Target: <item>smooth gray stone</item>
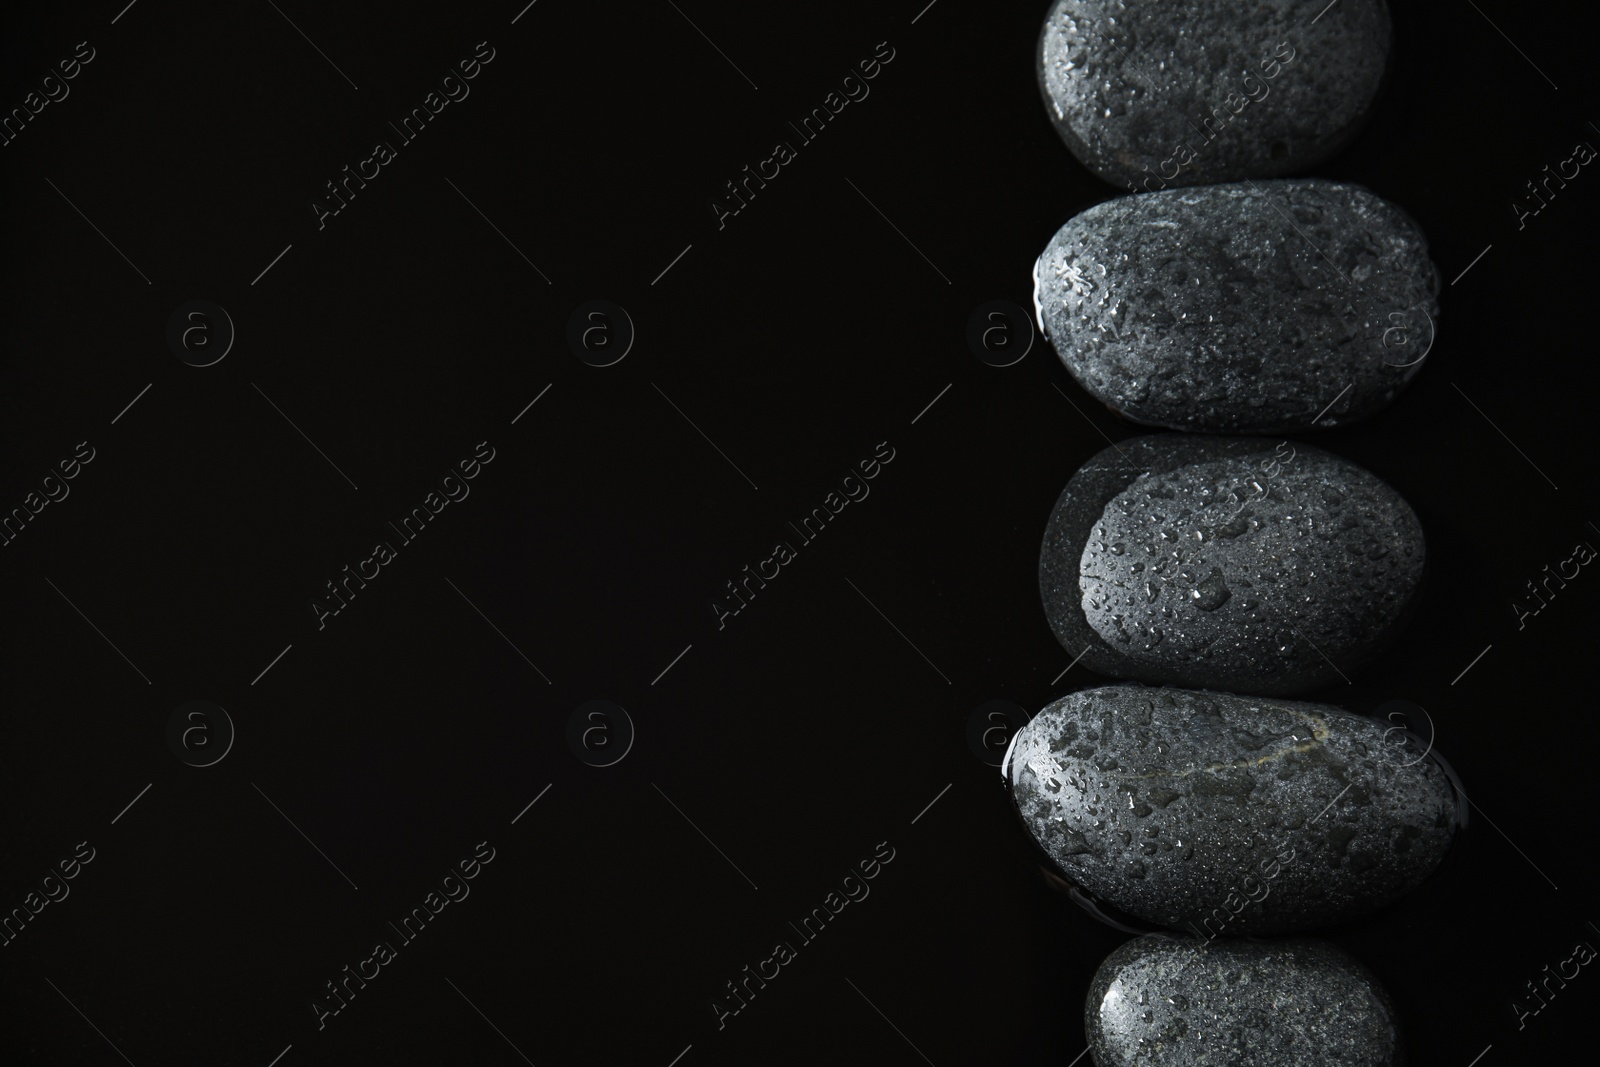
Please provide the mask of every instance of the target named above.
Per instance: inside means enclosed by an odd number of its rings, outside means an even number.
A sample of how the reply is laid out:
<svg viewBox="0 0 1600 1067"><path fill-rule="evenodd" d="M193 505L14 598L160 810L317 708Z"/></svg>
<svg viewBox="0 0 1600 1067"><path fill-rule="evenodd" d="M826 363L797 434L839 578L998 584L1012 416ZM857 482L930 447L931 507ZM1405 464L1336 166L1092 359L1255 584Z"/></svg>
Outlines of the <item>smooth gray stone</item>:
<svg viewBox="0 0 1600 1067"><path fill-rule="evenodd" d="M1039 83L1051 121L1073 154L1101 178L1134 191L1283 175L1313 167L1343 148L1361 129L1381 88L1391 53L1392 25L1384 0L1343 0L1318 16L1301 0L1185 0L1184 4L1102 0L1058 0L1042 27L1038 50Z"/></svg>
<svg viewBox="0 0 1600 1067"><path fill-rule="evenodd" d="M1104 960L1093 979L1085 1007L1085 1030L1095 1067L1401 1067L1405 1061L1397 1014L1392 1000L1372 973L1336 946L1312 939L1205 943L1163 935L1149 935L1124 943Z"/></svg>
<svg viewBox="0 0 1600 1067"><path fill-rule="evenodd" d="M1073 475L1055 505L1043 540L1039 570L1042 601L1049 623L1064 648L1091 670L1116 678L1281 696L1349 679L1387 646L1410 617L1422 576L1426 545L1418 518L1395 490L1356 464L1310 445L1250 438L1162 434L1127 439L1096 454Z"/></svg>
<svg viewBox="0 0 1600 1067"><path fill-rule="evenodd" d="M1457 828L1458 794L1427 746L1396 726L1323 704L1180 689L1122 685L1079 691L1051 703L1016 734L1002 769L1023 824L1070 882L1126 914L1204 938L1302 931L1360 916L1394 902L1424 881L1443 861Z"/></svg>
<svg viewBox="0 0 1600 1067"><path fill-rule="evenodd" d="M1170 429L1222 433L1272 433L1348 424L1385 408L1421 368L1435 337L1440 279L1421 229L1402 209L1359 186L1312 179L1256 182L1121 197L1090 208L1061 226L1034 265L1034 298L1040 324L1067 369L1084 389L1129 420Z"/></svg>

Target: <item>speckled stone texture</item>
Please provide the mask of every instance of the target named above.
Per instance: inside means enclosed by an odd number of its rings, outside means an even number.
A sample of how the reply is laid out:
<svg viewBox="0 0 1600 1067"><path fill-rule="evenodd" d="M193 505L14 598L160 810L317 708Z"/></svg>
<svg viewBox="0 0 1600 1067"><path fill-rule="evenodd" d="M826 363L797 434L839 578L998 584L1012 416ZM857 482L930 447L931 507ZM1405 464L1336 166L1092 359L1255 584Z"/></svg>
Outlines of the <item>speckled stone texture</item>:
<svg viewBox="0 0 1600 1067"><path fill-rule="evenodd" d="M1123 944L1106 958L1095 975L1085 1006L1085 1027L1093 1062L1098 1067L1400 1067L1405 1063L1395 1006L1374 975L1332 944L1309 939L1205 943L1162 935L1148 935Z"/></svg>
<svg viewBox="0 0 1600 1067"><path fill-rule="evenodd" d="M1438 323L1440 277L1420 228L1402 209L1358 186L1322 180L1284 180L1125 196L1090 208L1067 222L1050 241L1034 266L1034 299L1041 327L1069 372L1086 391L1129 420L1170 429L1220 433L1272 433L1342 425L1366 418L1389 404L1424 364Z"/></svg>
<svg viewBox="0 0 1600 1067"><path fill-rule="evenodd" d="M1039 572L1044 611L1062 647L1092 670L1113 677L1253 694L1286 695L1349 679L1388 645L1410 617L1422 576L1426 545L1418 518L1398 493L1371 473L1340 457L1300 442L1163 433L1129 439L1099 452L1072 476L1053 509L1042 545Z"/></svg>
<svg viewBox="0 0 1600 1067"><path fill-rule="evenodd" d="M1442 862L1456 831L1458 796L1445 771L1402 729L1328 705L1191 690L1124 685L1080 691L1053 702L1017 733L1002 770L1023 823L1068 880L1131 916L1206 938L1302 931L1353 918L1392 903L1421 883Z"/></svg>
<svg viewBox="0 0 1600 1067"><path fill-rule="evenodd" d="M1392 24L1383 0L1343 0L1320 15L1303 0L1187 0L1182 4L1129 0L1061 0L1050 9L1038 40L1039 82L1050 119L1070 150L1085 166L1107 181L1137 191L1282 175L1308 169L1334 154L1358 133L1380 91L1391 51Z"/></svg>

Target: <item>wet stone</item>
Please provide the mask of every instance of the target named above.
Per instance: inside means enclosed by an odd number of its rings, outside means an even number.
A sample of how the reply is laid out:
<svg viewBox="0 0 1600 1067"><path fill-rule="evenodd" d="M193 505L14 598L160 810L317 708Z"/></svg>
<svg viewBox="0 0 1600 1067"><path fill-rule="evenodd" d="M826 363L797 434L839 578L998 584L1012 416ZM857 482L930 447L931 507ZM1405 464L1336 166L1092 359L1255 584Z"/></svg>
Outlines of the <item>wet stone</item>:
<svg viewBox="0 0 1600 1067"><path fill-rule="evenodd" d="M1343 425L1365 419L1388 405L1420 370L1435 338L1440 277L1420 228L1403 209L1356 185L1313 179L1257 182L1127 196L1102 203L1072 218L1055 234L1034 266L1034 296L1040 324L1069 373L1096 398L1131 421L1178 430L1221 433L1272 433Z"/></svg>
<svg viewBox="0 0 1600 1067"><path fill-rule="evenodd" d="M1394 902L1421 884L1442 863L1457 830L1458 793L1427 747L1394 725L1323 704L1192 690L1123 685L1076 692L1050 704L1017 733L1002 769L1018 816L1063 877L1092 896L1131 916L1205 939L1303 931L1360 916Z"/></svg>
<svg viewBox="0 0 1600 1067"><path fill-rule="evenodd" d="M1208 943L1156 934L1126 942L1105 959L1094 977L1085 1006L1086 1035L1095 1067L1394 1067L1405 1061L1394 1003L1371 972L1336 946L1312 939Z"/></svg>
<svg viewBox="0 0 1600 1067"><path fill-rule="evenodd" d="M1092 670L1115 678L1281 696L1350 679L1388 645L1411 616L1423 571L1426 545L1418 518L1396 491L1368 471L1336 455L1303 443L1252 438L1164 434L1131 438L1099 452L1074 474L1055 505L1042 544L1039 572L1042 601L1051 626L1066 651Z"/></svg>
<svg viewBox="0 0 1600 1067"><path fill-rule="evenodd" d="M1391 53L1392 25L1384 0L1343 0L1318 16L1299 0L1190 0L1182 4L1137 3L1126 0L1058 0L1042 27L1037 54L1040 86L1051 121L1074 156L1103 179L1135 191L1284 175L1311 168L1340 150L1360 131L1380 90Z"/></svg>

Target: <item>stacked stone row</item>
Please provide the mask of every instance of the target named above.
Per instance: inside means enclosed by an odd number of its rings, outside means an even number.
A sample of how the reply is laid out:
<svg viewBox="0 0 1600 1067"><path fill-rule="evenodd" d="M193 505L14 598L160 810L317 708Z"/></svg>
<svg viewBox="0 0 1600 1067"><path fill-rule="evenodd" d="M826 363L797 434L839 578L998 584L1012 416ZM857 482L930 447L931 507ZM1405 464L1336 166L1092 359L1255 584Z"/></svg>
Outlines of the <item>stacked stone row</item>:
<svg viewBox="0 0 1600 1067"><path fill-rule="evenodd" d="M1282 699L1352 677L1394 641L1413 609L1425 565L1424 531L1409 504L1379 477L1336 454L1276 435L1356 422L1386 407L1417 372L1432 342L1440 282L1419 226L1399 207L1354 184L1279 177L1319 165L1354 137L1378 95L1391 55L1392 24L1383 0L1346 0L1334 5L1283 0L1191 0L1179 6L1118 0L1058 0L1047 17L1039 45L1040 83L1055 128L1082 164L1132 193L1081 212L1058 231L1034 266L1039 325L1076 382L1127 420L1171 431L1127 439L1100 452L1073 474L1050 516L1039 563L1041 595L1052 630L1076 662L1125 683L1076 692L1046 706L1014 739L1002 768L1015 810L1059 877L1103 908L1157 929L1113 951L1092 980L1083 1018L1095 1065L1401 1064L1404 1055L1394 1005L1370 971L1332 944L1300 935L1373 912L1413 890L1441 864L1459 824L1459 794L1448 766L1408 731L1328 704Z"/></svg>

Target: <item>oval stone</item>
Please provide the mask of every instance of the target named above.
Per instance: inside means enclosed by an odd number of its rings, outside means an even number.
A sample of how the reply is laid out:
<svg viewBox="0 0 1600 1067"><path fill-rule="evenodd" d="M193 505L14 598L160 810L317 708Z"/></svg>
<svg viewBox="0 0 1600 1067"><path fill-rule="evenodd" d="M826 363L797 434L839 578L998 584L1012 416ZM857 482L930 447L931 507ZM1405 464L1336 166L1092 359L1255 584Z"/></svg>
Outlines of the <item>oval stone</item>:
<svg viewBox="0 0 1600 1067"><path fill-rule="evenodd" d="M1180 689L1122 685L1075 692L1050 704L1016 734L1002 768L1018 817L1068 881L1130 916L1205 938L1300 931L1353 918L1392 903L1421 883L1443 860L1458 826L1458 793L1427 747L1402 728L1324 704Z"/></svg>
<svg viewBox="0 0 1600 1067"><path fill-rule="evenodd" d="M1311 939L1205 943L1158 934L1137 938L1117 948L1102 962L1091 984L1085 1007L1085 1032L1095 1067L1292 1067L1398 1067L1405 1062L1397 1013L1390 997L1369 969L1330 943Z"/></svg>
<svg viewBox="0 0 1600 1067"><path fill-rule="evenodd" d="M1421 524L1402 496L1376 476L1339 456L1303 443L1234 437L1164 434L1131 438L1095 454L1069 481L1052 512L1041 549L1039 575L1044 610L1062 647L1092 670L1114 677L1248 693L1289 694L1350 678L1384 649L1409 619L1421 580L1426 549Z"/></svg>
<svg viewBox="0 0 1600 1067"><path fill-rule="evenodd" d="M1420 369L1433 342L1440 278L1421 229L1401 208L1356 185L1314 179L1259 182L1128 196L1099 204L1070 219L1053 237L1034 266L1034 299L1040 324L1065 367L1084 389L1130 421L1172 429L1221 433L1267 433L1342 425L1368 417L1389 404Z"/></svg>
<svg viewBox="0 0 1600 1067"><path fill-rule="evenodd" d="M1134 191L1282 175L1311 168L1337 152L1359 132L1382 85L1391 50L1392 26L1384 0L1344 0L1313 19L1301 0L1190 0L1183 4L1129 3L1124 0L1057 0L1045 20L1038 46L1040 88L1053 125L1073 154L1101 178Z"/></svg>

